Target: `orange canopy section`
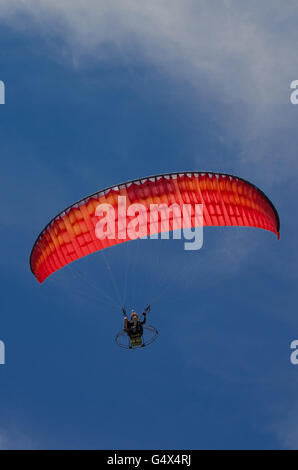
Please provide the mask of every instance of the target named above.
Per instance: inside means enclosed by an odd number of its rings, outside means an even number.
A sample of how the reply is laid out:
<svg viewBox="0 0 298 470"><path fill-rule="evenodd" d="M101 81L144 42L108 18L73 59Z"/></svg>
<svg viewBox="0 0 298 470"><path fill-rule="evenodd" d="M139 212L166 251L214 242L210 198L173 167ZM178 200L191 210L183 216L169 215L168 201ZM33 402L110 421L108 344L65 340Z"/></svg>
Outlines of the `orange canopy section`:
<svg viewBox="0 0 298 470"><path fill-rule="evenodd" d="M238 177L226 174L205 172L187 172L153 176L128 182L105 189L87 197L72 205L56 216L44 229L38 237L31 252L30 263L31 269L37 280L41 283L55 271L77 259L110 246L121 243L131 238L125 237L120 237L100 239L96 237L96 225L99 220L95 210L99 204L110 204L117 210L117 196L124 196L127 204L140 203L149 209L150 204L177 204L182 208L183 204L203 204L203 226L247 226L265 229L279 235L280 226L278 213L271 202L264 193L252 184ZM158 232L162 231L159 224Z"/></svg>

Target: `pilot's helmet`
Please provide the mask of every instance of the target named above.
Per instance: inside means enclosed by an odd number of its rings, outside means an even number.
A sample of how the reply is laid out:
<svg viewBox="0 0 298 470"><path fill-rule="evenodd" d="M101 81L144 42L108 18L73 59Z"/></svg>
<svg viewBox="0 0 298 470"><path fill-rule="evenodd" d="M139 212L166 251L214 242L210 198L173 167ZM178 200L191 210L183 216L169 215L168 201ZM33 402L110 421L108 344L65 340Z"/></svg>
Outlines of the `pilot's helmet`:
<svg viewBox="0 0 298 470"><path fill-rule="evenodd" d="M134 309L132 309L131 314L131 319L135 318L134 317L138 318L138 314L136 313Z"/></svg>

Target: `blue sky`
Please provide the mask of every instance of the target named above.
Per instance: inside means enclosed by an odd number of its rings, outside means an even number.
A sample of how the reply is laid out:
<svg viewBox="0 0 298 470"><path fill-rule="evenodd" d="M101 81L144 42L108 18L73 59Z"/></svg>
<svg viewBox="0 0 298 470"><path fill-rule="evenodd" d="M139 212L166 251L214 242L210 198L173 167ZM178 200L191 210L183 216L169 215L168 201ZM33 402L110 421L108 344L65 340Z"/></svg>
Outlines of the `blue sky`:
<svg viewBox="0 0 298 470"><path fill-rule="evenodd" d="M0 367L0 449L78 448L131 449L298 448L297 419L298 367L290 364L290 341L298 339L297 286L297 131L298 107L290 103L290 83L297 78L297 5L293 2L267 1L250 3L226 1L216 8L206 1L187 1L183 9L178 1L154 1L143 7L135 0L116 2L40 1L2 1L0 8L0 78L6 85L6 105L0 106L1 192L1 291L0 338L6 345L6 365ZM105 251L123 302L139 310L152 301L150 320L158 329L161 335L151 347L135 353L116 348L114 336L121 327L122 315L117 306L102 301L102 291L116 297L102 254L96 254L74 263L39 285L29 270L29 255L37 234L52 217L71 203L106 186L147 175L178 170L204 170L229 172L254 182L270 197L281 215L281 239L279 243L272 233L250 229L223 228L204 229L204 247L197 253L183 251L183 241L137 241ZM128 274L126 295L123 288L126 270Z"/></svg>

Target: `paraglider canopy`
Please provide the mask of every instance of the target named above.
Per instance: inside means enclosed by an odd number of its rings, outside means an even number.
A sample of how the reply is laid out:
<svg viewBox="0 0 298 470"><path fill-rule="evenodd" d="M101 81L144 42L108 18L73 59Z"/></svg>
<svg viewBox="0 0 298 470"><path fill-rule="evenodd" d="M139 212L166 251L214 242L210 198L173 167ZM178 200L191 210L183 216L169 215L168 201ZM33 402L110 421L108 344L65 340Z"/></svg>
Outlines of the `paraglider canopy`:
<svg viewBox="0 0 298 470"><path fill-rule="evenodd" d="M279 236L280 226L278 213L269 198L258 188L244 179L229 174L206 172L182 172L153 176L131 181L105 189L84 198L68 207L49 222L38 237L33 247L30 258L31 271L40 283L57 270L77 259L105 248L125 242L131 239L125 234L119 233L115 236L99 239L96 234L96 226L98 222L97 206L107 204L112 207L117 217L119 210L117 203L118 197L124 198L128 205L142 203L147 209L152 204L163 202L167 204L174 203L180 207L186 204L194 205L200 204L204 207L203 226L239 226L260 228L271 231ZM161 224L157 224L156 233L162 232ZM191 227L196 226L191 218ZM148 214L145 210L144 217Z"/></svg>

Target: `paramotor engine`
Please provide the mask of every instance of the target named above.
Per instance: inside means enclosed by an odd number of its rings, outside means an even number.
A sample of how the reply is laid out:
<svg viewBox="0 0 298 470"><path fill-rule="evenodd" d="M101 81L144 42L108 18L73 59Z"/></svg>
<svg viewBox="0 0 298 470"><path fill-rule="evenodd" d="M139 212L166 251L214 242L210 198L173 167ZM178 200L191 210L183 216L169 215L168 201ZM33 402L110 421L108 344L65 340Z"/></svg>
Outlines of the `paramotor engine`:
<svg viewBox="0 0 298 470"><path fill-rule="evenodd" d="M133 344L130 337L124 329L121 330L116 336L115 340L118 346L119 346L126 349L138 349L146 346L154 342L158 336L158 332L154 326L150 325L144 325L143 328L143 333L141 337L141 342L138 344Z"/></svg>

